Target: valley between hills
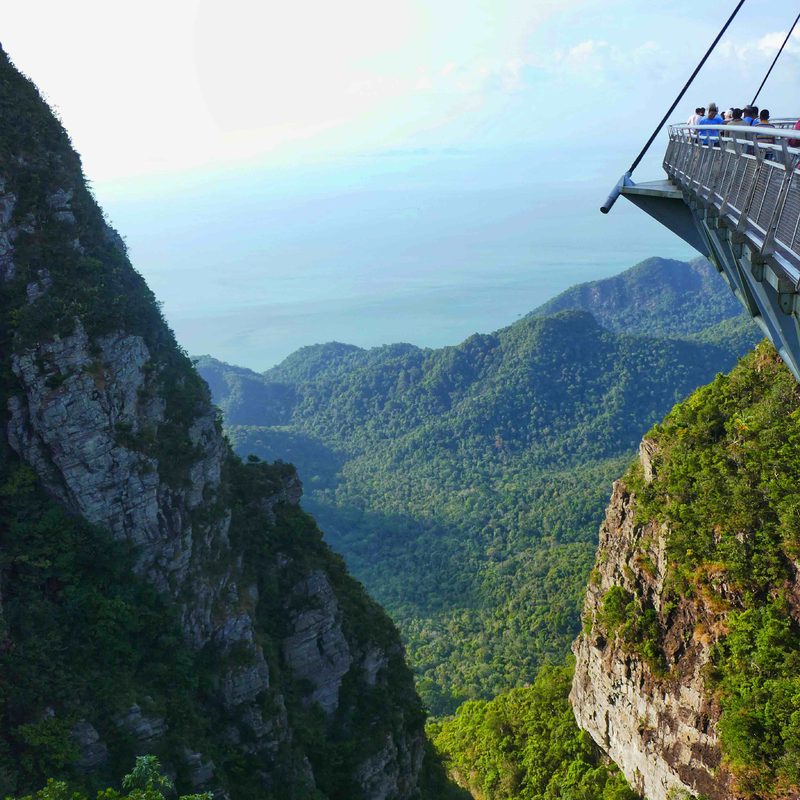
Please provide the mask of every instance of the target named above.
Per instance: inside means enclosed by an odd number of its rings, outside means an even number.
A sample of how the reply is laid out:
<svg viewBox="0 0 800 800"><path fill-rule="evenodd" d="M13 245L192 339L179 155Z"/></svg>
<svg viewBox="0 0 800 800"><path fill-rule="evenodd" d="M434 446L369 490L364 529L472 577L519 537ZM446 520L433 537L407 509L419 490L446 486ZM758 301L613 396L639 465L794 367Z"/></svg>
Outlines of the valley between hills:
<svg viewBox="0 0 800 800"><path fill-rule="evenodd" d="M762 337L706 260L691 263L652 258L613 278L574 287L511 326L491 334L477 334L455 347L431 351L399 343L366 351L336 342L303 348L263 375L201 356L196 364L223 413L228 436L239 456L291 460L304 482L303 506L316 518L330 545L344 556L352 572L388 611L403 634L421 696L435 717L451 714L465 699L489 699L505 689L532 682L541 665L562 663L579 629L583 591L594 561L598 530L613 482L628 468L643 434L691 391L734 365Z"/></svg>

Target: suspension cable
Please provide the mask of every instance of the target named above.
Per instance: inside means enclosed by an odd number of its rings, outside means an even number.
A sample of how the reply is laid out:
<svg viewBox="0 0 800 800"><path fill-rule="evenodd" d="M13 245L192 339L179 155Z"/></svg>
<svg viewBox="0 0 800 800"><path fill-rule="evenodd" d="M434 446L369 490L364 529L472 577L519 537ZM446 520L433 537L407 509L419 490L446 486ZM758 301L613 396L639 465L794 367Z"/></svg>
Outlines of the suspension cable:
<svg viewBox="0 0 800 800"><path fill-rule="evenodd" d="M620 180L601 208L602 213L607 213L616 200L625 181L632 173L641 161L665 123L687 91L694 79L709 57L746 0L739 0L734 10L695 69L679 94L655 129L640 153L633 162L628 171Z"/></svg>
<svg viewBox="0 0 800 800"><path fill-rule="evenodd" d="M757 98L766 82L781 54L784 48L788 42L800 18L800 14L799 14L789 31L783 43L777 53L772 63L756 93L750 105L754 106Z"/></svg>
<svg viewBox="0 0 800 800"><path fill-rule="evenodd" d="M673 103L656 128L642 150L628 170L631 174L640 162L665 123L687 91L696 76L707 60L746 0L740 0L736 7L714 40L706 53Z"/></svg>

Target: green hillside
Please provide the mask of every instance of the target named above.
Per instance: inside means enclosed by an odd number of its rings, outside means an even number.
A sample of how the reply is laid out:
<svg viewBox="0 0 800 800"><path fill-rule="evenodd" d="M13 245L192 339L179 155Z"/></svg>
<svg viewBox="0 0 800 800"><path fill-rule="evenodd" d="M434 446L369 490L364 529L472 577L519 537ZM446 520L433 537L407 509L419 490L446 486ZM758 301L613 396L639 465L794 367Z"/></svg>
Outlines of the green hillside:
<svg viewBox="0 0 800 800"><path fill-rule="evenodd" d="M402 343L366 351L338 344L305 347L262 377L202 357L198 365L226 416L230 438L238 453L293 461L306 484L305 508L316 516L330 544L344 554L350 568L401 627L424 699L436 715L450 713L465 699L491 697L500 690L531 681L541 664L561 662L578 627L580 601L593 556L597 531L613 480L622 474L642 434L690 391L736 363L730 351L755 338L736 327L709 332L715 343L622 335L603 329L586 311L563 311L550 318L530 317L494 334L474 335L459 346L430 351ZM626 272L638 281L640 269ZM696 333L694 322L684 336Z"/></svg>
<svg viewBox="0 0 800 800"><path fill-rule="evenodd" d="M740 305L712 265L703 257L688 263L654 256L615 277L585 283L572 287L531 312L528 316L548 316L566 309L582 309L591 312L602 326L614 332L683 337L687 335L700 333L710 326L735 317L748 322L756 337L751 346L761 338Z"/></svg>

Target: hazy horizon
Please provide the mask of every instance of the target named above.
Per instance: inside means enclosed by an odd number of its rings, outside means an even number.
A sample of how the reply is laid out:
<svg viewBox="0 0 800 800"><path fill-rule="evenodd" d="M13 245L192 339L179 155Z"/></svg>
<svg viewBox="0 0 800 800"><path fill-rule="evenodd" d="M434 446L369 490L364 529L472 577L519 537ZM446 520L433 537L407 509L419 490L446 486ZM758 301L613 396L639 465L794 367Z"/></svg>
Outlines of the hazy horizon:
<svg viewBox="0 0 800 800"><path fill-rule="evenodd" d="M597 210L608 187L596 172L604 166L585 163L585 181L557 181L558 169L535 152L422 154L331 161L290 170L253 170L207 181L144 182L133 191L130 183L95 185L99 200L128 243L132 261L161 301L180 344L193 354L206 354L262 372L302 346L333 341L369 347L401 341L425 347L454 346L475 332L490 332L506 325L572 285L616 274L652 255L686 259L697 255L686 244L622 200L607 218Z"/></svg>
<svg viewBox="0 0 800 800"><path fill-rule="evenodd" d="M668 10L636 0L496 0L465 5L451 0L408 0L390 5L348 0L334 6L312 0L280 5L234 0L223 7L208 0L143 1L134 7L84 0L67 4L49 1L5 8L2 45L17 66L33 80L65 124L102 206L129 244L133 263L153 288L184 349L265 370L301 346L335 339L367 347L400 340L433 347L458 343L475 331L495 331L575 283L616 274L649 256L691 257L691 249L622 199L606 219L597 208L636 155L731 11L729 0L675 0ZM685 121L698 104L744 105L758 86L792 22L786 9L767 0L748 0L675 112L674 120ZM800 28L795 32L760 97L776 116L800 113ZM638 181L660 178L666 136L663 130L633 178Z"/></svg>

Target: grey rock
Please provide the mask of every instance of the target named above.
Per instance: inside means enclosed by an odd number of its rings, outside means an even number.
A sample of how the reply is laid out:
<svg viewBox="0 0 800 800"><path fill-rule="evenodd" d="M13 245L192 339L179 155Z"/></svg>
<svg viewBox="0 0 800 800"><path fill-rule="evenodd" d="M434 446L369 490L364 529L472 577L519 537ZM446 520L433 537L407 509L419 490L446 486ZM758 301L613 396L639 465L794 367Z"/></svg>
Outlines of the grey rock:
<svg viewBox="0 0 800 800"><path fill-rule="evenodd" d="M34 302L40 297L44 296L53 286L53 282L50 276L50 271L46 269L38 270L39 280L28 284L26 290L27 299L29 304Z"/></svg>
<svg viewBox="0 0 800 800"><path fill-rule="evenodd" d="M639 458L643 468L644 476L646 482L651 483L656 476L657 472L653 462L655 457L661 453L659 446L652 440L645 438L640 442L639 453Z"/></svg>
<svg viewBox="0 0 800 800"><path fill-rule="evenodd" d="M81 770L90 770L106 762L109 756L107 745L100 740L99 734L92 724L84 720L80 720L70 728L70 739L79 749L79 758L75 766Z"/></svg>
<svg viewBox="0 0 800 800"><path fill-rule="evenodd" d="M424 737L421 732L416 735L408 736L398 742L393 735L388 733L384 735L381 749L364 760L356 769L355 780L369 800L385 800L398 797L404 798L413 796L416 788L416 778L421 768L424 755Z"/></svg>
<svg viewBox="0 0 800 800"><path fill-rule="evenodd" d="M73 191L71 188L67 190L60 189L55 193L47 197L46 201L49 208L54 210L63 209L71 209L70 202L74 195Z"/></svg>
<svg viewBox="0 0 800 800"><path fill-rule="evenodd" d="M347 673L351 666L350 650L341 628L341 613L335 595L323 572L315 571L294 588L292 602L302 604L301 609L290 609L289 614L293 630L292 634L284 639L282 645L283 654L297 679L310 681L315 688L307 700L309 704L318 703L328 716L338 708L338 694L343 676Z"/></svg>
<svg viewBox="0 0 800 800"><path fill-rule="evenodd" d="M0 177L4 189L0 191L0 274L6 282L15 278L16 270L13 260L14 252L11 235L17 232L9 225L16 203L16 196L10 193L5 193L5 181Z"/></svg>
<svg viewBox="0 0 800 800"><path fill-rule="evenodd" d="M376 645L372 644L360 658L360 665L364 673L365 680L368 685L375 685L380 671L388 666L389 659L386 653Z"/></svg>
<svg viewBox="0 0 800 800"><path fill-rule="evenodd" d="M210 760L204 762L201 752L192 752L189 748L184 748L184 755L189 774L188 779L193 789L197 790L205 786L212 781L216 768L214 762Z"/></svg>
<svg viewBox="0 0 800 800"><path fill-rule="evenodd" d="M225 705L230 708L246 703L252 703L260 692L269 687L269 671L262 652L254 648L254 658L256 663L252 666L231 671L222 679L222 694L224 698Z"/></svg>
<svg viewBox="0 0 800 800"><path fill-rule="evenodd" d="M152 390L157 376L146 369L152 358L142 338L118 332L97 339L98 357L90 354L90 341L80 322L76 321L74 333L12 356L12 368L26 393L9 400L8 440L16 452L33 466L51 494L90 522L107 527L118 537L130 540L139 547L139 571L149 577L160 591L178 590L187 577L193 552L217 538L226 546L229 515L197 535L188 514L219 486L225 443L216 431L214 413L211 407L194 422L189 435L205 452L190 468L188 485L180 488L169 487L160 480L157 460L133 449L120 438L121 429L134 437L145 428L157 429L165 420L166 402ZM199 608L192 619L193 640L200 646L214 633L211 618ZM213 603L216 597L206 595L207 603Z"/></svg>
<svg viewBox="0 0 800 800"><path fill-rule="evenodd" d="M274 525L275 521L275 516L273 512L274 507L279 503L284 502L295 505L299 503L303 493L303 483L296 474L286 481L280 492L268 498L261 500L259 504L261 509L267 511L270 520Z"/></svg>
<svg viewBox="0 0 800 800"><path fill-rule="evenodd" d="M136 742L135 749L138 755L144 755L151 751L154 745L169 729L163 718L143 716L140 706L135 705L127 710L126 714L116 720L117 726L126 728Z"/></svg>
<svg viewBox="0 0 800 800"><path fill-rule="evenodd" d="M128 250L126 245L122 237L114 228L107 224L106 225L103 232L103 238L106 243L112 244L122 253L127 256Z"/></svg>

